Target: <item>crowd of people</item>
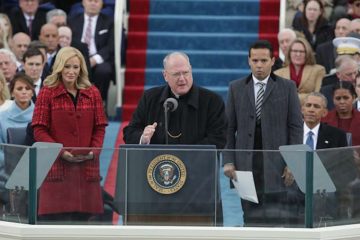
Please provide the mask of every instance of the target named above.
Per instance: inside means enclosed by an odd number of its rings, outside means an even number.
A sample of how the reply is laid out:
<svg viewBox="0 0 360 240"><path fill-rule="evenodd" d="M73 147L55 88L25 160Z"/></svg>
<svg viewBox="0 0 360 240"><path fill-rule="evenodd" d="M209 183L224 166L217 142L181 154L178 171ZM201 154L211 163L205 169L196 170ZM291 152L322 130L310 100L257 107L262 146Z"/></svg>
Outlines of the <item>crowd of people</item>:
<svg viewBox="0 0 360 240"><path fill-rule="evenodd" d="M124 142L134 144L183 144L214 145L219 149L278 150L281 145L305 144L314 150L318 149L360 145L360 133L358 129L360 118L360 72L360 25L357 18L360 14L360 0L349 0L349 10L342 15L342 8L336 8L336 13L325 12L326 6L332 6L332 1L306 0L299 5L289 28L281 30L278 34L281 56L276 59L272 45L266 40L257 40L248 48L248 61L251 71L250 75L230 83L226 105L216 93L196 85L188 55L183 52L171 52L163 59L163 77L166 85L146 90L143 94L128 126L124 128ZM56 160L39 191L39 219L46 221L82 222L103 211L99 169L99 151L71 149L77 147L102 148L107 120L104 110L110 81L114 79L114 24L112 18L102 13L103 0L82 0L84 13L68 17L66 11L57 8L44 13L39 7L39 0L19 0L19 6L13 9L10 18L5 14L0 15L0 143L7 143L7 127L27 127L33 141L62 143L65 148ZM246 226L258 226L260 222L282 227L288 221L299 221L274 210L289 206L294 202L303 203L303 198L292 173L280 155L258 151L252 154L244 152L223 155L224 175L236 181L236 170L253 171L258 196L259 204L242 201ZM169 98L177 99L178 107L169 113L163 112L163 104ZM0 189L5 187L4 156L0 154ZM0 209L6 208L7 200L1 195Z"/></svg>
<svg viewBox="0 0 360 240"><path fill-rule="evenodd" d="M26 128L28 143L39 142L57 142L66 147L56 159L39 192L39 204L38 215L40 220L47 221L60 220L64 222L84 221L95 215L103 212L102 190L100 184L99 156L100 151L93 148L102 148L107 120L105 109L109 84L114 78L114 28L113 17L102 13L103 0L82 0L83 12L70 16L62 8L45 11L39 7L41 0L19 0L18 4L4 13L0 13L0 128L0 144L8 143L8 128ZM4 213L11 211L8 197L11 193L5 191L5 184L10 174L6 168L6 162L3 146L0 151L0 211ZM92 195L92 201L87 201L86 194ZM89 149L79 151L80 147Z"/></svg>

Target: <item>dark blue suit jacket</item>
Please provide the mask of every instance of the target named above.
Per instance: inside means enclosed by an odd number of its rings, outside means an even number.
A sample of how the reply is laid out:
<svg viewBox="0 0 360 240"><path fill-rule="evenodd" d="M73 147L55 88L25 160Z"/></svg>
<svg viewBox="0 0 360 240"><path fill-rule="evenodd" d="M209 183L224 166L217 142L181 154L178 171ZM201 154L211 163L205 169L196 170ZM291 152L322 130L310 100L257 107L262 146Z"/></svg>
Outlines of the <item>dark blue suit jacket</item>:
<svg viewBox="0 0 360 240"><path fill-rule="evenodd" d="M97 49L97 53L103 58L105 62L114 63L114 23L112 18L104 14L100 13L97 20L95 34L95 44ZM84 24L84 13L75 16L69 19L68 18L68 23L73 32L73 41L81 42L81 40Z"/></svg>

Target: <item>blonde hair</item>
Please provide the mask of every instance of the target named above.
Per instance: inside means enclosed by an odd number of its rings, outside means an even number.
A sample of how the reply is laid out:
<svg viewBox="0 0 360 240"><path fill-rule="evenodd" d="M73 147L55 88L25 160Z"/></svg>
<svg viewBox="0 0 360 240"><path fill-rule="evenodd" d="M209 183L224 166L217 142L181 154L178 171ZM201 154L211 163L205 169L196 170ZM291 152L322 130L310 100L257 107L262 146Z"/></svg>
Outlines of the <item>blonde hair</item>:
<svg viewBox="0 0 360 240"><path fill-rule="evenodd" d="M9 88L8 88L6 80L2 72L0 72L0 99L3 103L6 100L10 99L10 97Z"/></svg>
<svg viewBox="0 0 360 240"><path fill-rule="evenodd" d="M75 48L71 47L64 47L60 49L61 50L57 53L56 58L53 66L53 70L52 72L44 81L44 85L50 87L55 87L59 85L59 84L62 80L62 72L66 63L69 59L73 57L77 57L80 61L80 71L79 76L75 83L76 88L79 89L85 89L91 86L92 85L89 80L88 76L88 72L84 58L80 51Z"/></svg>
<svg viewBox="0 0 360 240"><path fill-rule="evenodd" d="M316 64L316 62L312 48L309 43L305 38L299 37L292 41L292 42L289 47L286 56L284 64L284 66L289 66L291 62L290 53L291 55L291 50L293 46L295 43L299 43L303 45L305 50L305 61L304 65L312 65Z"/></svg>
<svg viewBox="0 0 360 240"><path fill-rule="evenodd" d="M6 21L9 27L9 29L6 33L5 30L6 29L2 29L2 35L0 40L5 48L10 49L10 47L9 45L12 40L13 33L12 30L12 26L9 18L8 15L4 14L5 13L0 13L0 19L2 19ZM6 28L5 27L5 25L1 24L1 28Z"/></svg>

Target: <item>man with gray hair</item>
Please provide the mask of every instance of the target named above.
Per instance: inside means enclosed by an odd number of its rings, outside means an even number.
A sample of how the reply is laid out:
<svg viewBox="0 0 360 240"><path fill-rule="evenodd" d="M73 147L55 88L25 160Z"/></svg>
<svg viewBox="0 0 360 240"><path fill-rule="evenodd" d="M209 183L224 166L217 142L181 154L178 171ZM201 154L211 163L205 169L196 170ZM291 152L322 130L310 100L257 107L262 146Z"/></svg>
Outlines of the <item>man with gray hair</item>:
<svg viewBox="0 0 360 240"><path fill-rule="evenodd" d="M292 41L294 41L296 38L297 37L295 31L290 28L285 28L281 30L280 30L277 36L278 41L279 45L281 51L279 55L279 58L276 59L274 64L272 68L273 71L283 67L283 64L285 60L285 56L287 55L288 49Z"/></svg>
<svg viewBox="0 0 360 240"><path fill-rule="evenodd" d="M320 122L322 118L326 116L328 112L327 107L327 100L324 95L318 92L313 92L305 97L302 107L302 112L304 120L304 136L303 143L309 145L313 144L310 147L314 150L319 149L344 147L348 145L347 142L346 133L339 129L329 125Z"/></svg>
<svg viewBox="0 0 360 240"><path fill-rule="evenodd" d="M67 24L66 25L67 20L67 16L66 12L61 9L54 9L47 12L46 17L47 23L51 23L57 26L58 28L62 26L66 26Z"/></svg>
<svg viewBox="0 0 360 240"><path fill-rule="evenodd" d="M0 70L3 74L5 78L7 83L9 83L13 78L16 73L17 68L16 65L16 58L14 54L10 50L3 48L4 49L0 49Z"/></svg>
<svg viewBox="0 0 360 240"><path fill-rule="evenodd" d="M150 89L145 91L135 111L129 124L124 130L124 141L128 144L165 144L165 139L168 138L168 144L186 144L209 145L216 145L217 148L221 149L225 146L226 138L226 127L225 108L224 103L220 96L208 90L195 85L193 82L192 70L188 56L184 53L180 52L172 52L165 57L163 62L164 66L163 75L166 85ZM163 104L167 98L173 98L177 100L179 106L173 111L168 113L168 131L165 130L165 116Z"/></svg>
<svg viewBox="0 0 360 240"><path fill-rule="evenodd" d="M357 62L350 56L348 55L341 55L336 58L335 62L336 66L336 73L328 76L323 79L322 88L321 86L320 92L327 98L328 104L328 110L332 110L334 108L333 97L333 87L337 82L342 81L347 81L353 83L351 84L355 84L355 80L359 70Z"/></svg>
<svg viewBox="0 0 360 240"><path fill-rule="evenodd" d="M282 61L283 59L283 62L286 55L287 55L288 49L292 41L296 39L297 36L296 35L295 31L289 28L285 28L281 30L280 30L277 36L278 42L279 42L279 46L283 55Z"/></svg>
<svg viewBox="0 0 360 240"><path fill-rule="evenodd" d="M355 18L357 19L353 19L351 22L350 27L351 32L353 32L359 34L360 34L360 20L359 18Z"/></svg>

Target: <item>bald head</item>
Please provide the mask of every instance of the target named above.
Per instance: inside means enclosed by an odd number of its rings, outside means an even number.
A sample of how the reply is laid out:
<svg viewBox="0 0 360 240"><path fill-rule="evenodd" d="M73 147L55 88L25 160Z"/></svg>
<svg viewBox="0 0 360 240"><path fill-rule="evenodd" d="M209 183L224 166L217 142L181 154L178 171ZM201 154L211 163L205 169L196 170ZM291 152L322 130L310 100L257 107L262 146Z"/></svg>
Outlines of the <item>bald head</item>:
<svg viewBox="0 0 360 240"><path fill-rule="evenodd" d="M351 29L351 21L349 19L345 18L341 18L336 22L335 31L334 29L335 37L345 37L350 33Z"/></svg>
<svg viewBox="0 0 360 240"><path fill-rule="evenodd" d="M42 26L41 29L39 37L39 40L44 43L47 47L48 49L48 53L52 53L56 51L57 47L58 47L59 41L58 29L56 25L51 23L47 23Z"/></svg>
<svg viewBox="0 0 360 240"><path fill-rule="evenodd" d="M12 51L15 55L17 60L21 62L22 62L23 56L23 55L26 51L31 41L31 39L26 33L20 32L14 35L12 39L11 44L10 46Z"/></svg>

